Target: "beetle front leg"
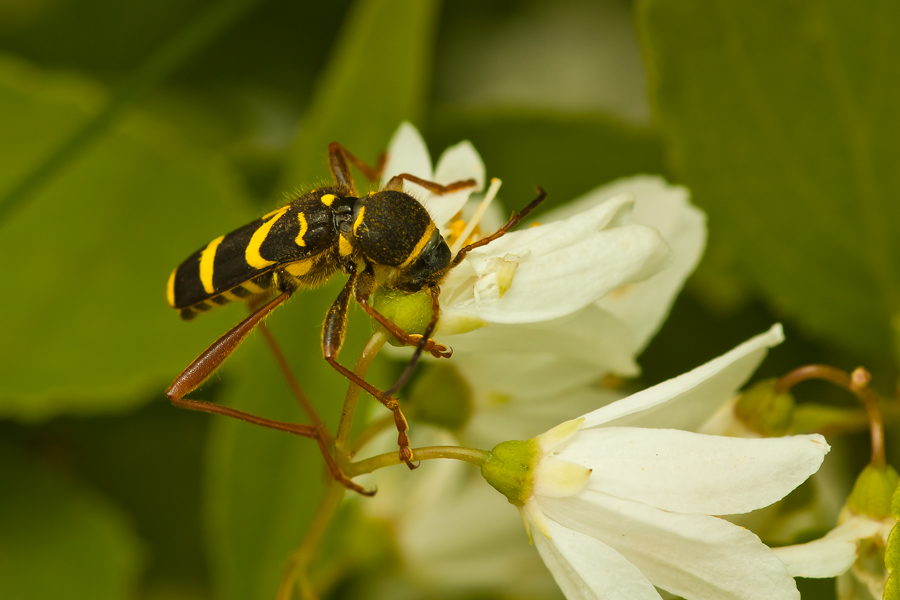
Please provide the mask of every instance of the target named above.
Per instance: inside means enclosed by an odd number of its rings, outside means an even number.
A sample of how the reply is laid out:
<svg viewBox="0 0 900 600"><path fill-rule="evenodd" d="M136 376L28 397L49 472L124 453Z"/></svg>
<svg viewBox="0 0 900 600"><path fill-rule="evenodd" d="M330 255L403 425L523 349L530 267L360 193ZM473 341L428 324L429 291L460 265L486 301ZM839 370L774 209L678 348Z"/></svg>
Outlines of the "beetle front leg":
<svg viewBox="0 0 900 600"><path fill-rule="evenodd" d="M434 329L434 325L430 325L431 331L426 330L427 335L409 334L396 324L380 313L369 303L369 299L375 291L376 283L374 272L368 265L365 270L361 273L356 284L356 300L366 312L386 329L394 337L402 344L418 347L422 345L422 350L430 353L436 358L449 358L452 354L452 349L428 337ZM433 294L433 308L432 321L436 324L440 309L436 307L436 300Z"/></svg>

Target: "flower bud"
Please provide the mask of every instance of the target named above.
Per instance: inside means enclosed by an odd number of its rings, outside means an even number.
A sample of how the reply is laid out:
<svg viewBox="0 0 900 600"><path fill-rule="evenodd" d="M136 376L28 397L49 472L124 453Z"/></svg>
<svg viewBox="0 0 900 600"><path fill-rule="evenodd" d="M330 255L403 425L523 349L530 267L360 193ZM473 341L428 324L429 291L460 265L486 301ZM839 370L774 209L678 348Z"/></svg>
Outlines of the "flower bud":
<svg viewBox="0 0 900 600"><path fill-rule="evenodd" d="M454 366L442 363L427 364L427 369L415 379L410 387L408 397L416 420L436 425L454 431L459 431L465 427L473 411L472 393L468 384L459 374Z"/></svg>
<svg viewBox="0 0 900 600"><path fill-rule="evenodd" d="M377 311L409 334L423 334L432 316L432 301L430 293L424 289L412 294L384 287L378 287L372 299L372 305ZM392 336L388 341L391 345L398 346L402 345ZM373 320L373 327L377 328L379 324Z"/></svg>
<svg viewBox="0 0 900 600"><path fill-rule="evenodd" d="M740 395L735 408L735 416L750 429L765 437L775 437L783 435L787 432L793 420L795 404L794 397L788 392L778 393L774 390L777 379L773 378L761 381L751 387Z"/></svg>
<svg viewBox="0 0 900 600"><path fill-rule="evenodd" d="M875 466L870 464L860 473L846 502L846 507L855 514L864 515L877 520L883 519L891 516L892 502L892 497L900 480L900 476L894 468L889 465Z"/></svg>

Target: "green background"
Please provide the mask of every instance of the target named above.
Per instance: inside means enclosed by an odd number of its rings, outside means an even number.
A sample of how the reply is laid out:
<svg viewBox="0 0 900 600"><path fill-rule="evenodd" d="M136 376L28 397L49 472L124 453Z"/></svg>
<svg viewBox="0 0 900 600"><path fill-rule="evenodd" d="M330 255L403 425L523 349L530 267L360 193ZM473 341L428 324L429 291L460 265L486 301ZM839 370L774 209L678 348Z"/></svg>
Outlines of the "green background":
<svg viewBox="0 0 900 600"><path fill-rule="evenodd" d="M758 376L773 376L813 361L872 370L875 387L895 405L900 297L900 8L896 2L670 0L524 1L365 0L326 2L270 0L115 2L108 0L0 1L0 256L5 282L0 339L0 598L272 599L284 559L301 541L323 488L321 460L311 443L229 420L173 409L162 392L191 358L245 314L234 304L185 324L165 305L164 284L173 267L202 244L274 208L296 187L328 180L324 150L334 139L372 163L402 120L411 120L434 152L468 138L484 157L490 175L503 178L506 206L520 208L540 184L554 206L618 177L655 172L691 188L694 202L709 214L710 247L660 332L639 360L644 372L634 387L649 385L688 370L781 320L789 341L772 352ZM302 293L268 322L325 420L335 424L346 383L321 360L319 337L323 316L342 282L337 279L321 289ZM359 598L399 572L389 533L355 514L344 514L323 547L324 597ZM302 420L261 340L251 337L203 391L203 396L273 418ZM868 457L865 431L843 437L835 493L842 498ZM842 393L813 384L798 391L800 401L853 407ZM357 355L369 332L365 319L353 312L343 360ZM804 581L803 598L833 598L832 582ZM380 359L370 378L385 383L398 367ZM393 581L412 596L444 597ZM887 453L896 458L890 418Z"/></svg>

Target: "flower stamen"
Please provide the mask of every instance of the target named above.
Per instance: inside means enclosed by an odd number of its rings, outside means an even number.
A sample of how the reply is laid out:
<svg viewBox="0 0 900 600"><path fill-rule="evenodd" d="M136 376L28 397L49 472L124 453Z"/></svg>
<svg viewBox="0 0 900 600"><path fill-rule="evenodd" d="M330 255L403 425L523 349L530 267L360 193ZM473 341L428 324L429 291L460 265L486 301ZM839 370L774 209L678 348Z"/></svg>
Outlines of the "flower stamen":
<svg viewBox="0 0 900 600"><path fill-rule="evenodd" d="M502 182L499 178L492 178L491 183L483 199L463 231L453 242L451 246L451 255L456 255L465 244L467 239L473 232L486 212L488 208L495 198ZM451 226L451 238L452 240L455 232L456 221Z"/></svg>

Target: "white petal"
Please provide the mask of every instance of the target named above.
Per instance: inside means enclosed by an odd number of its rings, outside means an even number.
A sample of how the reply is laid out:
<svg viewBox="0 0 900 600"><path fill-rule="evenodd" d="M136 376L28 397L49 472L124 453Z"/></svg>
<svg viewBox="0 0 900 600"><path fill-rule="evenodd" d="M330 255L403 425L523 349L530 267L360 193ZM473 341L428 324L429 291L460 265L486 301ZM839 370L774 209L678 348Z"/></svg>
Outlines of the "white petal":
<svg viewBox="0 0 900 600"><path fill-rule="evenodd" d="M753 533L717 517L666 512L641 503L615 497L591 490L584 490L578 495L560 499L538 498L544 513L550 520L590 536L612 547L638 568L655 586L694 600L719 600L723 598L746 600L800 600L795 583L783 564Z"/></svg>
<svg viewBox="0 0 900 600"><path fill-rule="evenodd" d="M413 507L399 499L393 526L405 568L412 579L430 587L445 590L470 590L482 593L487 589L522 597L533 594L537 597L551 597L556 588L550 576L542 566L539 556L529 544L519 515L503 496L487 485L471 467L458 461L428 461L422 464L423 470L429 463L455 463L459 468L452 486L437 485L443 492L427 504ZM437 484L430 477L428 482L417 481L417 486ZM381 486L376 496L391 491L387 486ZM360 506L366 511L368 499L361 499ZM406 480L417 479L401 472Z"/></svg>
<svg viewBox="0 0 900 600"><path fill-rule="evenodd" d="M667 511L716 515L744 513L772 504L785 496L818 470L829 447L821 435L758 439L720 437L667 429L601 428L580 431L552 454L558 458L593 470L587 487L619 497L635 500Z"/></svg>
<svg viewBox="0 0 900 600"><path fill-rule="evenodd" d="M631 223L654 227L658 230L671 249L675 260L670 266L648 280L628 287L620 293L611 293L598 301L598 305L626 323L634 333L637 353L642 351L652 336L660 327L688 276L692 273L703 254L706 243L706 217L704 213L690 204L688 190L680 186L670 186L660 176L640 176L614 183L608 193L627 192L634 194L636 201Z"/></svg>
<svg viewBox="0 0 900 600"><path fill-rule="evenodd" d="M858 541L875 535L882 526L876 521L861 517L854 517L831 531L825 537L806 543L772 549L784 563L792 577L825 578L838 576L848 570L857 558Z"/></svg>
<svg viewBox="0 0 900 600"><path fill-rule="evenodd" d="M541 254L536 248L528 254L523 254L511 285L505 295L494 294L482 301L474 299L476 313L485 320L500 323L522 323L542 321L561 317L581 309L622 285L643 280L665 267L669 260L669 249L654 229L636 226L627 226L599 232L574 244Z"/></svg>
<svg viewBox="0 0 900 600"><path fill-rule="evenodd" d="M687 373L642 391L625 399L594 411L586 415L585 428L602 425L623 425L638 423L643 427L661 427L691 430L697 428L724 402L731 398L755 370L770 348L784 340L781 324L776 324L767 332L751 339L725 354Z"/></svg>
<svg viewBox="0 0 900 600"><path fill-rule="evenodd" d="M490 448L503 441L515 439L528 439L537 435L570 416L584 414L586 409L609 403L623 397L621 392L583 387L552 396L544 396L539 399L531 397L526 398L492 393L488 391L476 394L476 408L465 430L465 444L474 447Z"/></svg>
<svg viewBox="0 0 900 600"><path fill-rule="evenodd" d="M496 256L511 254L519 255L529 253L542 255L578 242L591 234L628 225L633 208L633 198L626 196L618 196L596 207L565 220L513 231L483 247L472 251L469 255L469 260L487 259Z"/></svg>
<svg viewBox="0 0 900 600"><path fill-rule="evenodd" d="M384 170L381 185L384 186L393 176L403 173L409 173L427 180L432 180L433 174L430 156L423 139L415 127L408 122L404 122L400 126L388 146L388 157ZM413 185L408 182L404 182L404 189L408 192ZM414 186L416 192L421 192L422 188Z"/></svg>
<svg viewBox="0 0 900 600"><path fill-rule="evenodd" d="M457 356L470 355L477 360L489 355L512 354L542 356L549 366L541 371L552 375L551 364L572 380L572 385L594 381L609 372L630 377L640 374L634 359L631 332L618 320L591 304L580 310L557 319L532 323L512 324L492 323L487 327L447 339ZM559 379L551 377L538 386L544 389ZM511 372L515 378L525 369L521 368ZM456 309L452 307L447 311L453 315ZM525 381L533 379L526 374ZM442 323L445 315L442 308Z"/></svg>
<svg viewBox="0 0 900 600"><path fill-rule="evenodd" d="M449 223L450 219L462 209L473 192L483 190L485 181L485 167L481 158L470 142L465 141L447 149L440 158L435 169L434 180L438 183L447 184L468 179L475 179L477 183L476 187L441 196L430 194L425 198L423 203L438 227L443 227Z"/></svg>
<svg viewBox="0 0 900 600"><path fill-rule="evenodd" d="M597 540L561 526L550 521L551 541L539 535L533 541L545 563L568 600L660 600L660 596L642 573L613 549Z"/></svg>

